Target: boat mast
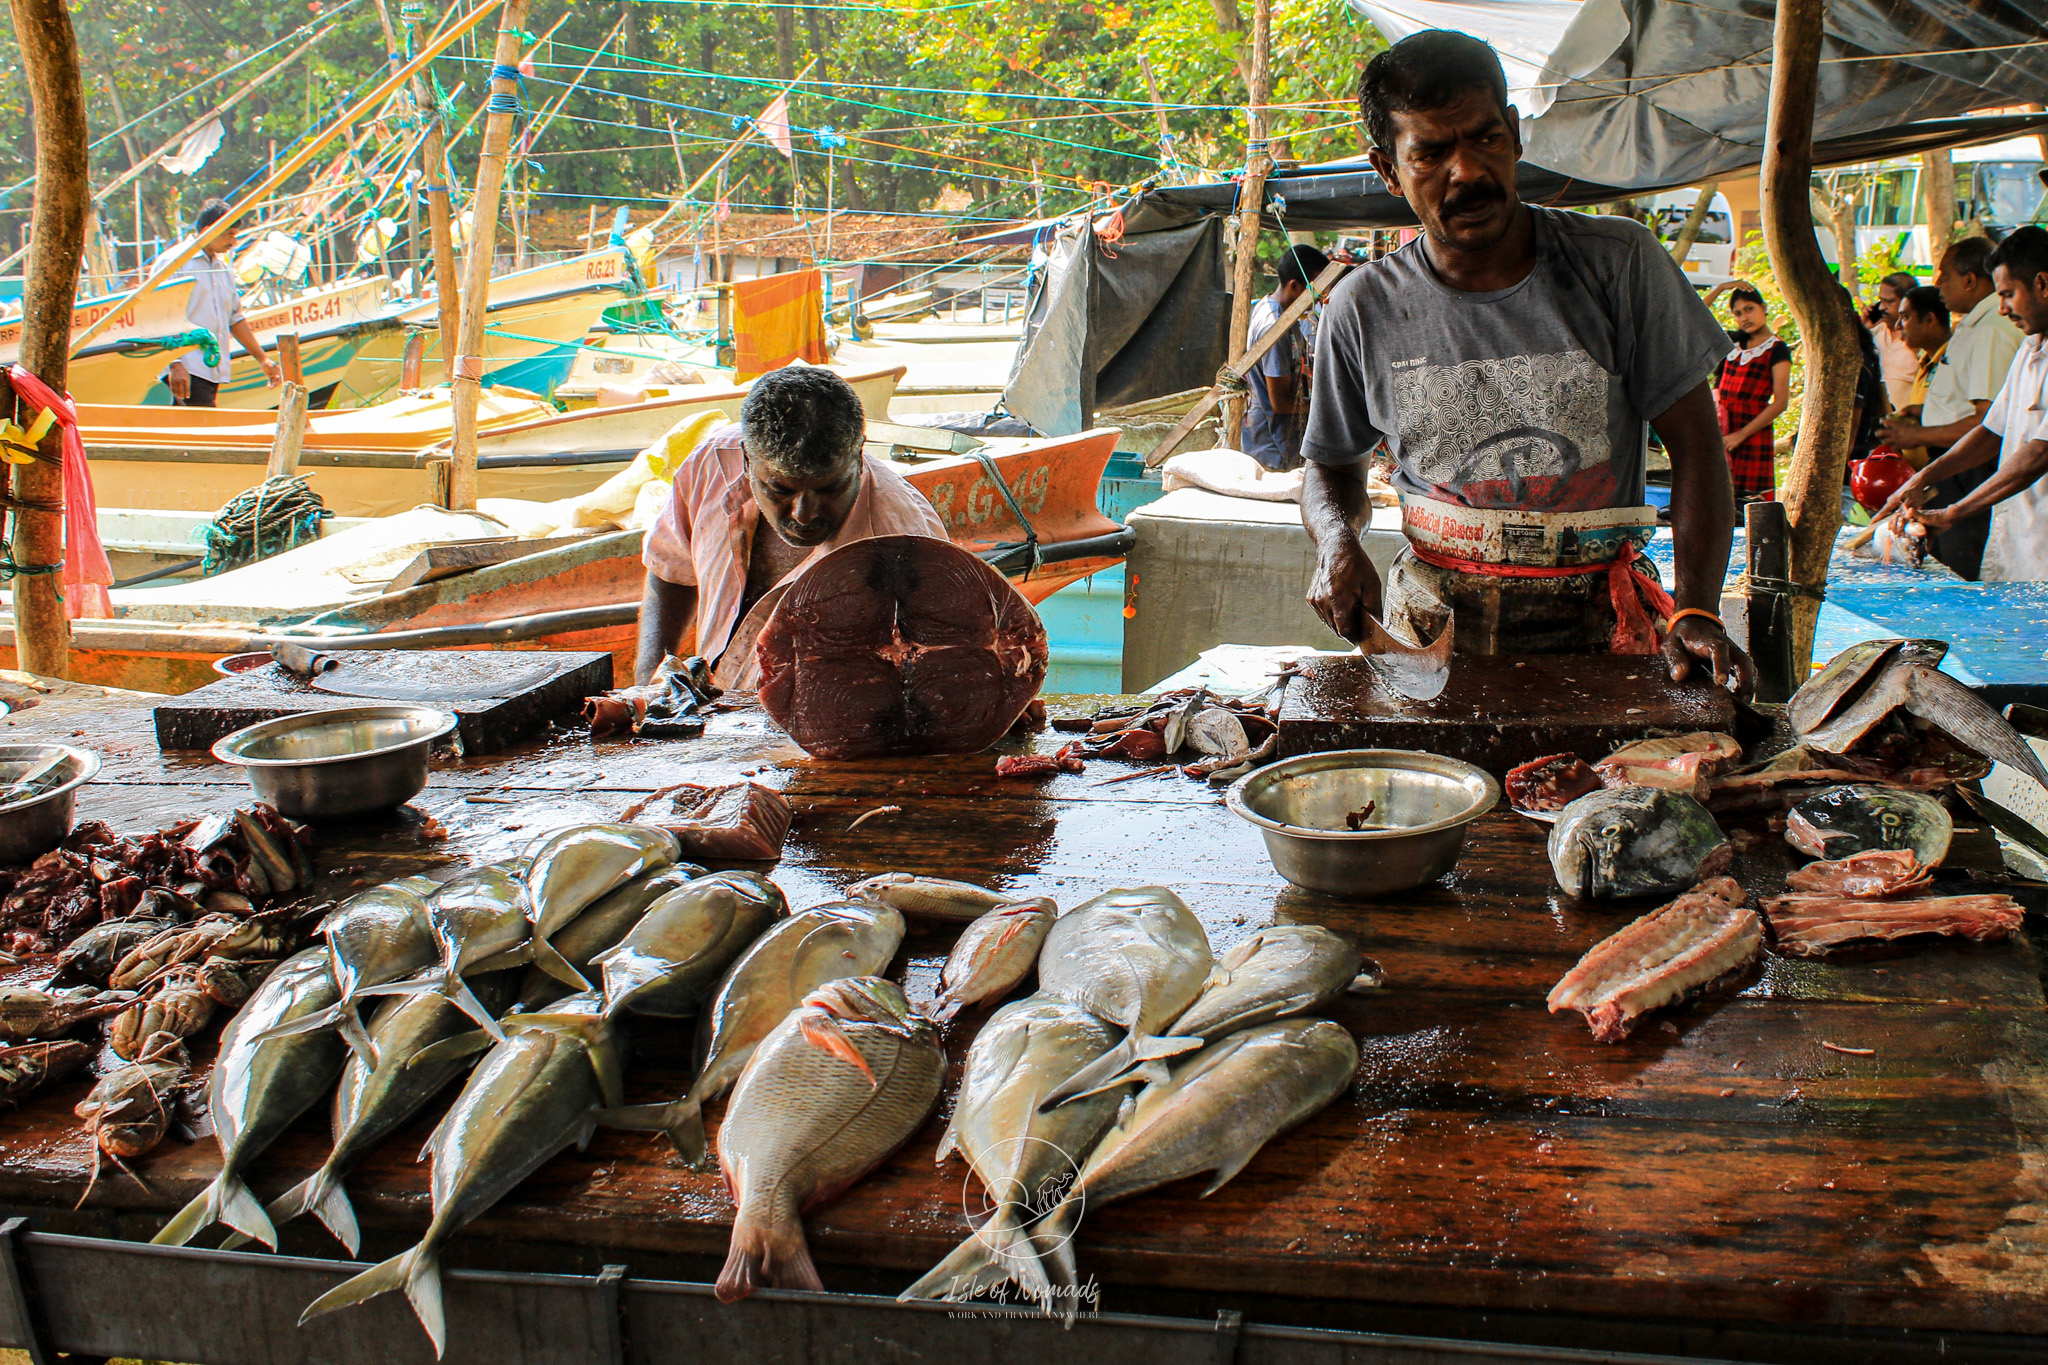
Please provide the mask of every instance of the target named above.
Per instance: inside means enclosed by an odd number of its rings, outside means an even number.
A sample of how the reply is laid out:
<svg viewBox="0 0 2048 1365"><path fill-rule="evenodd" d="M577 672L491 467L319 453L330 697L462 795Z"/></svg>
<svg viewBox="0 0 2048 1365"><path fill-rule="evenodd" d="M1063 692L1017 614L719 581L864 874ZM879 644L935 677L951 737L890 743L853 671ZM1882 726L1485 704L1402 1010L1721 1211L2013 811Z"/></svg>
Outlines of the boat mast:
<svg viewBox="0 0 2048 1365"><path fill-rule="evenodd" d="M61 396L67 388L69 337L90 202L86 115L76 39L65 0L10 0L14 30L27 72L36 138L36 188L24 294L19 366ZM57 580L63 564L63 507L66 494L61 432L53 425L28 464L12 465L13 532L8 551L13 567L12 593L17 667L36 674L64 679L69 673L69 630ZM6 416L20 420L12 382L0 377L6 388Z"/></svg>

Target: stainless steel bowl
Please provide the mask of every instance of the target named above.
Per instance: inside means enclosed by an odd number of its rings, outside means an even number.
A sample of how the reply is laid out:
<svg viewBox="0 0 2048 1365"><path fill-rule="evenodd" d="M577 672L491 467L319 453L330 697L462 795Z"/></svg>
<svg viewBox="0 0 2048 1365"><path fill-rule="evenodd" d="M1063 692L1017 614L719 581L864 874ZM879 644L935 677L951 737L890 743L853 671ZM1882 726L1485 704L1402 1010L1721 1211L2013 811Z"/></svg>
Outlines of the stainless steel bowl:
<svg viewBox="0 0 2048 1365"><path fill-rule="evenodd" d="M56 846L70 831L74 823L76 790L100 771L101 759L96 752L75 746L52 744L0 744L0 789L6 788L53 757L63 755L60 785L29 798L0 806L0 865L27 864Z"/></svg>
<svg viewBox="0 0 2048 1365"><path fill-rule="evenodd" d="M403 705L376 705L288 716L248 726L217 741L211 751L218 761L242 766L257 795L287 815L304 819L337 819L403 804L425 786L432 744L458 725L455 714L435 708Z"/></svg>
<svg viewBox="0 0 2048 1365"><path fill-rule="evenodd" d="M1462 848L1468 823L1495 807L1502 794L1498 782L1482 769L1453 758L1407 750L1346 750L1301 756L1260 769L1236 781L1225 795L1228 808L1260 829L1276 871L1295 885L1336 897L1362 899L1416 887L1452 869ZM1347 817L1367 811L1358 830L1347 828Z"/></svg>

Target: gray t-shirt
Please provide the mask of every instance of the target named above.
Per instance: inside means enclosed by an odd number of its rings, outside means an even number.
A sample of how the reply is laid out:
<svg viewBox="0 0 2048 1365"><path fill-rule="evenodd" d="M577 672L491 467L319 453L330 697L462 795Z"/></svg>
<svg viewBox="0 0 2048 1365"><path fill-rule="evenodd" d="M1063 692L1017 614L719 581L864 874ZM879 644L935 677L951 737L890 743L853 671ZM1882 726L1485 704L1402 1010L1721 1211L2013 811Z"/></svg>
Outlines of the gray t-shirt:
<svg viewBox="0 0 2048 1365"><path fill-rule="evenodd" d="M1727 336L1680 269L1649 231L1632 221L1535 207L1535 263L1523 282L1499 292L1465 292L1446 287L1428 265L1420 238L1381 260L1356 268L1333 292L1318 334L1311 411L1301 453L1319 464L1348 465L1366 459L1383 438L1395 462L1393 481L1403 492L1474 507L1572 512L1642 504L1648 421L1709 377L1728 349Z"/></svg>

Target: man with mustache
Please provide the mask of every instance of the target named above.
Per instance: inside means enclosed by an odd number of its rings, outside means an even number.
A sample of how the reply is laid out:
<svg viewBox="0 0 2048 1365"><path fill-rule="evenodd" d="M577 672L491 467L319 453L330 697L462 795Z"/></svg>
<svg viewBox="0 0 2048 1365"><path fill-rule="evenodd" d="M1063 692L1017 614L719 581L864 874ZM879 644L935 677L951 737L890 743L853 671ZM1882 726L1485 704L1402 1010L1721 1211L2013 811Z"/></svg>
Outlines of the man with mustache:
<svg viewBox="0 0 2048 1365"><path fill-rule="evenodd" d="M1727 336L1651 232L1630 220L1525 206L1515 194L1520 130L1497 55L1483 40L1442 30L1416 33L1373 59L1361 80L1360 105L1375 171L1413 207L1423 234L1394 254L1355 269L1333 292L1318 339L1301 508L1319 558L1307 599L1345 639L1363 639L1369 614L1420 643L1436 638L1453 616L1461 654L1596 652L1660 653L1675 681L1700 669L1742 694L1753 686L1754 666L1726 635L1717 611L1735 521L1731 481L1709 379L1728 348ZM1361 541L1370 513L1365 473L1382 444L1392 461L1408 542L1383 585ZM1646 425L1655 429L1671 460L1675 578L1668 595L1641 554L1657 524L1645 501Z"/></svg>
<svg viewBox="0 0 2048 1365"><path fill-rule="evenodd" d="M697 444L674 474L672 498L644 540L643 561L647 571L640 621L634 683L647 684L666 656L685 650L712 661L720 686L743 686L752 669L752 643L788 584L833 550L858 539L907 534L946 538L947 530L923 494L887 465L864 455L865 419L858 397L843 379L827 369L796 365L760 376L746 396L739 423L717 429Z"/></svg>

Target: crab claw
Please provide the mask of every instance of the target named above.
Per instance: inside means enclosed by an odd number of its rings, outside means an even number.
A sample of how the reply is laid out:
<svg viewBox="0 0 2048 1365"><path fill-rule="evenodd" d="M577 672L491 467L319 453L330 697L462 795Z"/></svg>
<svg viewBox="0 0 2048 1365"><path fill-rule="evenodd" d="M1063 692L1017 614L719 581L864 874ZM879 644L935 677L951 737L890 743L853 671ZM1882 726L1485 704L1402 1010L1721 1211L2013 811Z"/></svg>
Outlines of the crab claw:
<svg viewBox="0 0 2048 1365"><path fill-rule="evenodd" d="M867 1076L872 1089L880 1085L868 1064L851 1039L841 1027L837 1018L826 1009L814 1006L804 1012L798 1028L805 1040L813 1046L854 1066Z"/></svg>

